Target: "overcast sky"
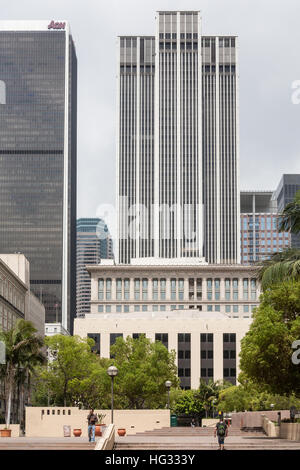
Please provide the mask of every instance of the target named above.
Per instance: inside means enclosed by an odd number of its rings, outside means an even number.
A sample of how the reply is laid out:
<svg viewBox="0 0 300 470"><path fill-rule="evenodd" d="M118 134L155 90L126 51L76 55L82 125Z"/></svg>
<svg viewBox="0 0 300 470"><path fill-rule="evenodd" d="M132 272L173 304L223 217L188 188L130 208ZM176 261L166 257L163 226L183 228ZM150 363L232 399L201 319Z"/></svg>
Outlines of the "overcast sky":
<svg viewBox="0 0 300 470"><path fill-rule="evenodd" d="M115 202L115 177L116 79L116 35L155 35L155 11L160 10L202 10L202 34L235 34L239 36L240 82L240 163L241 189L275 189L283 173L300 173L300 105L292 104L292 82L300 79L300 0L183 0L41 0L0 0L2 19L30 19L69 20L77 51L78 65L78 217L94 217L100 204Z"/></svg>

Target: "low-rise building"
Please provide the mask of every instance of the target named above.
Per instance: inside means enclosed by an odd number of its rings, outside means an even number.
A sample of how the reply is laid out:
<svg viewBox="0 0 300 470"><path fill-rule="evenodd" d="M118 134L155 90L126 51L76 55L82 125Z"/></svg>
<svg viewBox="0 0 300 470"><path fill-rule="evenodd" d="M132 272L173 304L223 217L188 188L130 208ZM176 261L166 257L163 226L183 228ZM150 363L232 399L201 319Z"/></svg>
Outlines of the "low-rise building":
<svg viewBox="0 0 300 470"><path fill-rule="evenodd" d="M147 263L143 260L133 259L130 265L115 265L113 261L102 260L99 265L86 266L91 275L91 313L82 318L76 318L74 325L74 334L95 339L95 351L103 357L110 357L110 348L118 336L137 338L141 333L152 339L161 341L170 351L175 350L179 376L182 388L198 388L200 379L226 380L236 383L239 371L239 361L240 341L250 327L253 309L259 305L260 288L257 278L257 267L237 265L209 265L201 260L165 260L148 258Z"/></svg>
<svg viewBox="0 0 300 470"><path fill-rule="evenodd" d="M206 380L226 380L235 384L239 373L239 363L240 341L248 330L251 322L250 318L246 319L242 318L232 319L227 315L216 312L202 312L190 310L182 310L174 312L160 312L109 314L89 314L82 318L75 319L74 328L74 333L82 337L89 337L94 339L96 352L106 358L110 358L110 348L115 342L118 336L122 336L125 340L128 335L136 339L139 335L144 334L153 341L161 341L168 349L176 351L176 358L181 387L186 389L199 387L200 378Z"/></svg>
<svg viewBox="0 0 300 470"><path fill-rule="evenodd" d="M10 329L18 318L23 318L33 323L39 335L44 336L45 314L45 308L38 298L34 295L30 288L30 263L24 255L19 253L13 254L0 254L0 264L1 268L0 279L0 305L2 301L2 316L0 311L0 325L4 329Z"/></svg>

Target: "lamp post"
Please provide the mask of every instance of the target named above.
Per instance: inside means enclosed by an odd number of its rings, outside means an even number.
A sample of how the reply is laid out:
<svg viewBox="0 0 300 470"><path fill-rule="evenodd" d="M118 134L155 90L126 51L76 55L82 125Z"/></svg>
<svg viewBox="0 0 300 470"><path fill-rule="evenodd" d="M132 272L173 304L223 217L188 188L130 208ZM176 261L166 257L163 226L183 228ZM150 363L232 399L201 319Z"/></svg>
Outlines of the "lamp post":
<svg viewBox="0 0 300 470"><path fill-rule="evenodd" d="M112 380L111 381L111 424L113 424L113 417L114 399L114 379L115 377L118 373L118 369L114 366L110 366L107 370L108 375L110 376Z"/></svg>
<svg viewBox="0 0 300 470"><path fill-rule="evenodd" d="M270 405L272 412L275 405L272 403Z"/></svg>
<svg viewBox="0 0 300 470"><path fill-rule="evenodd" d="M165 382L166 390L167 388L168 398L168 409L170 409L170 389L172 385L172 382L168 380Z"/></svg>
<svg viewBox="0 0 300 470"><path fill-rule="evenodd" d="M216 402L215 398L212 402L213 408L213 419L215 415L214 406Z"/></svg>

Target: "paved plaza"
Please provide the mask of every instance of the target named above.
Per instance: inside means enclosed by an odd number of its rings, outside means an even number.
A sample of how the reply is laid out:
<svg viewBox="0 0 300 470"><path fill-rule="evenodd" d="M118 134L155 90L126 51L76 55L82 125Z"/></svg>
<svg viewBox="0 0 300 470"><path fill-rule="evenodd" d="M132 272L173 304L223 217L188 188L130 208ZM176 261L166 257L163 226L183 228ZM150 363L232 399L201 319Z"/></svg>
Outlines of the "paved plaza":
<svg viewBox="0 0 300 470"><path fill-rule="evenodd" d="M116 441L115 450L126 450L130 451L141 450L218 450L217 440L213 435L213 429L197 428L193 430L189 428L166 428L162 430L152 431L122 437L116 436ZM5 450L94 450L96 443L89 443L85 437L53 438L45 437L38 438L18 437L16 438L0 438L0 451ZM225 441L225 448L228 450L300 450L300 442L292 441L276 438L269 438L261 432L243 432L239 430L231 430L232 435L228 436Z"/></svg>

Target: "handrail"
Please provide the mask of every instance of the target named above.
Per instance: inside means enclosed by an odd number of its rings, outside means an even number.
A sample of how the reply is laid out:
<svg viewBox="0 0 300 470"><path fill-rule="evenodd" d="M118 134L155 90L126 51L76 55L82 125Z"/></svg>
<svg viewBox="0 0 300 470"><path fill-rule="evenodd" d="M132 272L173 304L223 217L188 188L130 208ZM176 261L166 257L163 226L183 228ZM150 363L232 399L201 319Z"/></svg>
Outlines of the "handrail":
<svg viewBox="0 0 300 470"><path fill-rule="evenodd" d="M98 440L94 450L112 450L114 446L115 440L115 425L113 424L109 424L111 425L108 425L104 432L103 436Z"/></svg>

